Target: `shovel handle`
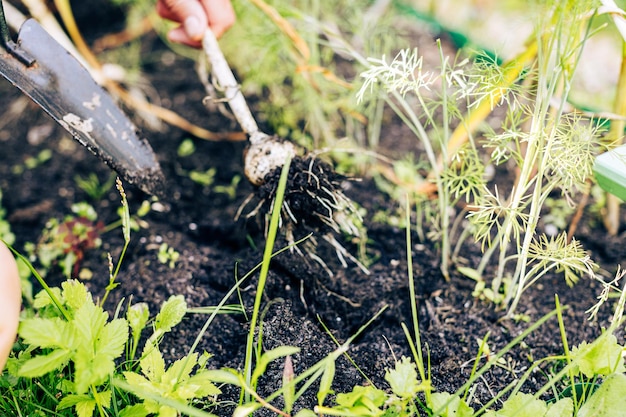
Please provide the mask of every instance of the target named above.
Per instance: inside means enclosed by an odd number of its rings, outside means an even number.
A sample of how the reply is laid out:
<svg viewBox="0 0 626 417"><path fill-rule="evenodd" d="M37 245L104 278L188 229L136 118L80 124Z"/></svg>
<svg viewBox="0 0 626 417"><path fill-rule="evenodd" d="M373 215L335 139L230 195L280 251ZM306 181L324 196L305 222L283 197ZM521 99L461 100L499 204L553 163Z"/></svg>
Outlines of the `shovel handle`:
<svg viewBox="0 0 626 417"><path fill-rule="evenodd" d="M35 60L27 53L21 49L19 47L16 43L12 41L9 35L9 29L7 24L4 9L3 2L4 1L0 0L0 41L6 50L12 55L25 65L29 67L34 64Z"/></svg>
<svg viewBox="0 0 626 417"><path fill-rule="evenodd" d="M244 132L249 135L249 139L251 144L259 143L269 136L264 133L260 132L257 124L252 114L240 89L240 87L225 57L213 32L210 29L205 32L203 39L203 49L212 67L212 72L219 85L224 91L225 97L234 115Z"/></svg>

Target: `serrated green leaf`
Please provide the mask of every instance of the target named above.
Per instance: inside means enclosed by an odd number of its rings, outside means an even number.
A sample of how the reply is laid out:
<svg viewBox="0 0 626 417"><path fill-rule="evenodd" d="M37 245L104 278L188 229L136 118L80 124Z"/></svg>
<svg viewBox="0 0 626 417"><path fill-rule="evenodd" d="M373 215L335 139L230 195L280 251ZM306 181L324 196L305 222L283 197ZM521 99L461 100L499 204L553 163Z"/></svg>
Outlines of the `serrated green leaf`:
<svg viewBox="0 0 626 417"><path fill-rule="evenodd" d="M66 280L61 284L63 297L67 306L70 310L75 311L79 309L87 302L93 303L92 296L88 291L84 284L76 280Z"/></svg>
<svg viewBox="0 0 626 417"><path fill-rule="evenodd" d="M125 407L120 413L118 417L147 417L149 414L149 412L143 404L137 404Z"/></svg>
<svg viewBox="0 0 626 417"><path fill-rule="evenodd" d="M40 290L36 295L34 299L33 306L36 309L41 309L49 305L54 305L52 299L46 290ZM61 289L57 287L50 288L50 290L57 300L58 300L62 303L64 303L64 299L62 297L61 293Z"/></svg>
<svg viewBox="0 0 626 417"><path fill-rule="evenodd" d="M162 306L160 311L155 318L155 331L168 332L175 326L181 322L187 310L187 305L183 295L177 295L175 296L171 296Z"/></svg>
<svg viewBox="0 0 626 417"><path fill-rule="evenodd" d="M626 376L621 373L616 373L608 376L602 384L583 405L578 412L577 417L598 417L603 416L620 417L626 415Z"/></svg>
<svg viewBox="0 0 626 417"><path fill-rule="evenodd" d="M78 395L74 394L70 394L62 398L57 406L57 410L62 410L73 406L81 402L88 401L94 401L92 396L86 394Z"/></svg>
<svg viewBox="0 0 626 417"><path fill-rule="evenodd" d="M415 365L408 357L402 357L401 361L395 363L395 369L386 371L385 380L389 383L393 393L402 398L411 398L421 389Z"/></svg>
<svg viewBox="0 0 626 417"><path fill-rule="evenodd" d="M548 410L544 417L572 417L574 414L574 406L572 398L563 398L548 406Z"/></svg>
<svg viewBox="0 0 626 417"><path fill-rule="evenodd" d="M200 398L210 396L215 396L221 394L221 390L216 386L214 384L208 371L202 371L192 376L189 380L184 383L184 385L195 386L195 394L196 398Z"/></svg>
<svg viewBox="0 0 626 417"><path fill-rule="evenodd" d="M70 350L58 349L46 355L40 355L26 361L20 367L18 371L18 376L21 376L31 378L39 377L63 367L68 363L72 356L72 352Z"/></svg>
<svg viewBox="0 0 626 417"><path fill-rule="evenodd" d="M161 379L165 383L173 387L174 386L188 378L196 364L197 360L198 354L194 352L188 356L186 356L174 362L166 371Z"/></svg>
<svg viewBox="0 0 626 417"><path fill-rule="evenodd" d="M146 344L140 363L142 373L151 381L155 382L160 381L165 372L165 362L162 355L157 346L150 344Z"/></svg>
<svg viewBox="0 0 626 417"><path fill-rule="evenodd" d="M95 344L95 348L99 355L102 355L113 360L120 357L128 340L129 332L127 321L123 319L115 319L106 324L99 334Z"/></svg>
<svg viewBox="0 0 626 417"><path fill-rule="evenodd" d="M75 408L77 417L93 417L93 414L96 407L96 401L92 399L76 403Z"/></svg>
<svg viewBox="0 0 626 417"><path fill-rule="evenodd" d="M77 336L80 340L85 349L91 350L96 341L99 334L107 322L108 314L92 302L85 302L81 307L77 309L74 319L71 322L73 327L76 331Z"/></svg>
<svg viewBox="0 0 626 417"><path fill-rule="evenodd" d="M18 333L27 344L38 347L45 348L57 348L69 349L73 347L73 339L70 327L68 323L59 318L51 318L47 319L41 318L32 318L23 320L20 324Z"/></svg>
<svg viewBox="0 0 626 417"><path fill-rule="evenodd" d="M581 372L589 378L599 375L608 375L612 373L622 372L626 371L622 354L623 347L617 343L617 339L614 334L610 334L605 337L597 339L592 343L582 342L579 346L572 348L572 353L574 357L574 361L578 366Z"/></svg>
<svg viewBox="0 0 626 417"><path fill-rule="evenodd" d="M433 393L431 396L432 403L431 408L435 416L448 417L472 417L475 411L457 395L442 392L440 393Z"/></svg>
<svg viewBox="0 0 626 417"><path fill-rule="evenodd" d="M170 406L165 405L161 405L158 410L158 416L161 417L178 417L178 411L174 408Z"/></svg>
<svg viewBox="0 0 626 417"><path fill-rule="evenodd" d="M74 377L75 389L76 393L81 394L87 391L91 385L100 385L112 374L115 368L114 362L110 357L89 351L84 349L80 349L75 353L73 361L75 366Z"/></svg>
<svg viewBox="0 0 626 417"><path fill-rule="evenodd" d="M153 384L147 379L145 377L134 372L127 371L122 373L126 380L131 387L137 390L136 396L143 398L140 393L143 392L153 392Z"/></svg>

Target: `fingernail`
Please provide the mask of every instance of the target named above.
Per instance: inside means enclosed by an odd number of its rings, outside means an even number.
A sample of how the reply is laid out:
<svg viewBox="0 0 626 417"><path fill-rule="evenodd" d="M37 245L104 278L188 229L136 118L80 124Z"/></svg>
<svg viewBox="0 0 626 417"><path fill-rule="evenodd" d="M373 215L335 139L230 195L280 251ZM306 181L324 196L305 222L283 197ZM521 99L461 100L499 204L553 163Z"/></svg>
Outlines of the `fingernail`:
<svg viewBox="0 0 626 417"><path fill-rule="evenodd" d="M187 34L191 39L195 40L199 40L203 37L204 33L199 19L195 16L191 16L184 20L184 27Z"/></svg>

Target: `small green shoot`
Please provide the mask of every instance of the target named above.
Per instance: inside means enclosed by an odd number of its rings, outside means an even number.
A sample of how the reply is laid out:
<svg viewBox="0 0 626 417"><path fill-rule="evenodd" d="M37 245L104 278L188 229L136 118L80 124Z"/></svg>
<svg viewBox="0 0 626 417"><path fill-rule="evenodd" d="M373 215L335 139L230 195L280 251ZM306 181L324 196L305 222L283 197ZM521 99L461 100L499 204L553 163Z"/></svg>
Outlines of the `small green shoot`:
<svg viewBox="0 0 626 417"><path fill-rule="evenodd" d="M188 138L183 140L180 144L177 149L177 153L178 157L185 157L193 155L195 153L196 149L194 141Z"/></svg>
<svg viewBox="0 0 626 417"><path fill-rule="evenodd" d="M166 243L164 241L159 247L157 255L158 259L161 264L167 264L170 269L174 269L177 262L180 256L180 253Z"/></svg>
<svg viewBox="0 0 626 417"><path fill-rule="evenodd" d="M115 174L110 174L105 182L101 183L98 175L92 172L85 178L77 175L73 178L79 188L85 192L94 201L98 201L104 198L114 184L115 184L116 178Z"/></svg>

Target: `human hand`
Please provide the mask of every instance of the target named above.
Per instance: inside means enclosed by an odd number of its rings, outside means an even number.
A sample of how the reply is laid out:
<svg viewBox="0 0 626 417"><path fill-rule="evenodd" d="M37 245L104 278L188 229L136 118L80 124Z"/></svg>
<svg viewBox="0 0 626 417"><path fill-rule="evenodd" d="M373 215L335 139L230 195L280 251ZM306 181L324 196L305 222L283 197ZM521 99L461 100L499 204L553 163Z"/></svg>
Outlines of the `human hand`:
<svg viewBox="0 0 626 417"><path fill-rule="evenodd" d="M20 281L16 263L13 255L1 240L0 243L0 371L2 370L10 353L16 337L21 306L21 292Z"/></svg>
<svg viewBox="0 0 626 417"><path fill-rule="evenodd" d="M235 14L230 0L158 0L156 7L158 15L166 19L171 20L181 24L179 26L168 33L168 39L173 42L185 44L197 48L201 47L201 42L205 31L210 28L218 38L235 23Z"/></svg>

